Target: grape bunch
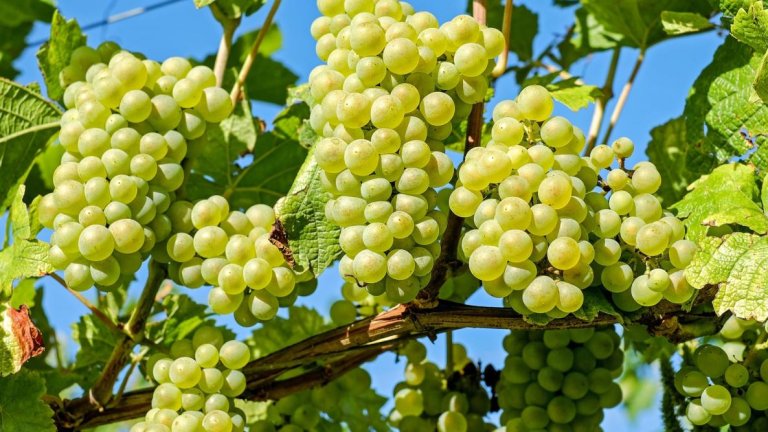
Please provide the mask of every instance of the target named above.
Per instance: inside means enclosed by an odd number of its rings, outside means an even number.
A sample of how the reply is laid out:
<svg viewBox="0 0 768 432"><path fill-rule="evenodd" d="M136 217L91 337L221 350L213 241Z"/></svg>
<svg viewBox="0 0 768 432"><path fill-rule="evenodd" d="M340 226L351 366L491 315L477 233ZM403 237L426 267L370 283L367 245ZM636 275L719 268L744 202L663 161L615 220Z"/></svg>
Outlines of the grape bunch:
<svg viewBox="0 0 768 432"><path fill-rule="evenodd" d="M225 341L222 332L213 327L201 326L195 332L191 340L187 339L176 341L171 348L171 358L161 354L153 355L146 364L153 380L158 384L153 393L151 409L145 416L145 420L134 425L129 432L241 432L245 430L245 414L235 407L234 401L246 389L246 376L240 371L250 360L250 349L243 343L235 340Z"/></svg>
<svg viewBox="0 0 768 432"><path fill-rule="evenodd" d="M468 359L466 349L460 344L453 344L454 369L448 375L435 364L426 360L426 347L415 340L410 342L401 350L407 361L404 373L406 381L396 384L394 391L394 409L389 417L390 422L401 432L422 432L427 431L450 432L459 432L493 430L492 425L486 423L483 419L492 408L488 392L482 385L482 378L476 365Z"/></svg>
<svg viewBox="0 0 768 432"><path fill-rule="evenodd" d="M580 156L585 144L584 133L563 117L551 117L554 106L552 97L544 87L533 85L523 89L515 100L501 101L493 111L492 139L483 146L471 149L459 170L459 182L448 199L452 213L466 218L471 227L461 238L461 251L473 275L482 281L486 291L494 297L506 297L509 304L521 313L545 313L559 318L581 308L584 296L582 290L601 285L613 294L616 303L625 311L653 305L663 299L682 304L693 295L693 288L686 282L683 270L691 260L696 248L695 243L684 239L685 227L680 220L663 211L659 201L654 195L661 183L661 176L650 162L640 162L629 171L623 165L635 148L631 140L621 137L610 146L598 145L585 157ZM610 169L616 159L619 167Z"/></svg>
<svg viewBox="0 0 768 432"><path fill-rule="evenodd" d="M734 431L759 431L768 429L768 418L765 413L768 408L768 353L764 349L756 351L745 360L741 358L741 354L731 355L718 345L704 344L696 348L692 355L684 356L684 361L674 380L675 388L685 399L684 414L693 426L702 426L706 425L717 428L728 426Z"/></svg>
<svg viewBox="0 0 768 432"><path fill-rule="evenodd" d="M362 412L365 407L364 392L371 391L371 377L368 372L361 368L356 368L323 386L289 395L279 399L267 407L250 426L250 432L340 432L344 431L359 432L368 432L373 426L370 422L347 414L349 412ZM379 415L377 410L373 415Z"/></svg>
<svg viewBox="0 0 768 432"><path fill-rule="evenodd" d="M504 340L504 348L508 353L497 389L499 407L503 409L501 420L506 426L506 432L516 432L546 430L569 430L575 432L590 432L599 431L604 409L616 406L622 401L622 389L614 380L621 375L624 355L620 348L620 337L612 327L560 330L530 331L512 331Z"/></svg>
<svg viewBox="0 0 768 432"><path fill-rule="evenodd" d="M121 275L133 275L153 249L171 234L171 224L167 213L184 179L183 163L189 146L204 135L208 123L220 122L229 115L232 105L227 92L216 86L214 74L208 67L191 65L185 58L171 57L161 64L122 50L115 43L107 42L94 49L83 45L73 51L69 65L62 70L60 80L65 89L64 104L68 110L62 115L59 141L65 151L53 175L54 191L41 199L38 215L43 226L54 230L51 240L50 260L56 269L64 271L64 279L72 289L82 291L94 286L108 291L119 285Z"/></svg>
<svg viewBox="0 0 768 432"><path fill-rule="evenodd" d="M313 101L309 124L322 137L316 146L314 156L322 172L323 187L334 195L326 207L327 219L342 227L340 244L345 254L340 263L340 273L347 279L366 286L373 295L386 294L392 301L400 303L412 300L429 279L435 257L439 255L439 239L447 224L446 214L436 211L436 189L447 184L454 174L454 165L444 152L444 140L451 134L455 124L467 118L473 104L484 100L488 87L488 75L504 46L504 36L497 30L481 26L471 17L462 15L441 26L433 15L427 12L415 12L409 4L395 0L318 0L317 4L323 16L313 22L312 33L317 41L317 54L326 64L315 68L310 75L310 88Z"/></svg>
<svg viewBox="0 0 768 432"><path fill-rule="evenodd" d="M272 207L262 204L253 205L244 212L230 209L228 202L224 197L216 195L193 203L180 200L173 203L168 211L173 233L164 244L166 248L156 254L155 259L161 262L170 262L169 276L180 285L193 289L206 285L212 285L207 301L216 314L234 314L235 321L246 327L274 318L280 305L279 299L290 296L295 293L296 277L283 253L270 239L276 216Z"/></svg>

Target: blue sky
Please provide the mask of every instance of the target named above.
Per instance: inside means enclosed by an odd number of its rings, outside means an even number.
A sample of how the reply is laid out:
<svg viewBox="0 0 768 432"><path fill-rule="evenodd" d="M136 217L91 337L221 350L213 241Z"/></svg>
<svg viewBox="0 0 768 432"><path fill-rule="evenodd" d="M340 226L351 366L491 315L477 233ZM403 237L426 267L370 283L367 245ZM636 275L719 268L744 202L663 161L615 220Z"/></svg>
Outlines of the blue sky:
<svg viewBox="0 0 768 432"><path fill-rule="evenodd" d="M713 32L668 41L650 49L628 102L614 132L614 137L627 136L634 140L637 149L633 161L642 160L651 129L680 114L692 83L703 67L708 64L722 37ZM127 20L91 30L87 33L89 44L95 45L105 40L114 40L129 49L142 52L151 58L159 60L172 56L186 56L200 59L217 50L220 34L219 27L207 10L195 10L192 0L186 0ZM283 48L274 56L305 80L310 70L318 64L308 27L318 14L312 0L285 0L275 19L283 33ZM112 14L152 4L151 0L70 1L64 0L59 2L61 11L67 18L76 18L82 25L98 21ZM539 35L534 43L539 50L557 35L563 35L571 21L572 11L552 7L550 1L518 0L515 4L524 4L539 13ZM66 332L87 309L56 285L44 280L46 291L45 307L54 326ZM499 365L503 363L504 355L500 342L505 332L490 330L463 330L456 333L454 339L468 346L470 356ZM662 430L658 409L644 413L632 424L620 407L607 412L603 429L616 432L635 430L641 424L644 431ZM402 363L395 364L393 355L384 355L367 367L375 371L374 384L382 394L389 395L393 386L402 379ZM340 280L333 268L321 277L319 290L309 298L300 299L300 303L327 310L331 303L340 297ZM588 58L576 64L571 72L591 84L602 86L610 55L603 53ZM412 0L416 10L429 10L443 22L464 11L465 0ZM37 47L28 48L15 66L22 71L17 80L23 83L41 80L34 55ZM616 78L616 94L628 77L637 52L624 49ZM592 114L591 107L575 113L559 105L556 114L564 115L586 131ZM518 89L512 77L498 81L497 95L492 105L499 100L514 97ZM260 27L266 11L261 11L243 21L238 34ZM258 103L254 108L254 114L267 120L272 119L280 107ZM430 356L441 365L444 361L444 337L430 349ZM42 40L48 36L48 26L37 25L29 41ZM469 301L474 304L497 304L483 293L478 293ZM186 292L204 303L206 294L204 289ZM232 328L238 329L231 320L222 319ZM239 335L245 336L248 332L240 328Z"/></svg>

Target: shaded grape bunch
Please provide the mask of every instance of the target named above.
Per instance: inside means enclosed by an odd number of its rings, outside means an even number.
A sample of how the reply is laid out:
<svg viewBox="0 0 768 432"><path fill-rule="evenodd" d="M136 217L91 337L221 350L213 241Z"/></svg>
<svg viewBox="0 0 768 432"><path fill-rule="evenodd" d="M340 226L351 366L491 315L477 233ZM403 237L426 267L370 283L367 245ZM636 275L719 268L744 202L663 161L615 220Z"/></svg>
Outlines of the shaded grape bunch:
<svg viewBox="0 0 768 432"><path fill-rule="evenodd" d="M246 389L246 376L240 371L250 360L250 347L236 340L225 341L222 332L213 327L201 326L194 333L191 339L183 339L175 342L170 348L171 356L156 353L147 362L147 367L152 379L157 385L153 393L151 409L140 422L131 427L130 432L241 432L245 430L246 413L235 407L235 400Z"/></svg>
<svg viewBox="0 0 768 432"><path fill-rule="evenodd" d="M484 146L471 149L459 169L459 180L449 199L449 207L456 215L466 218L470 228L461 239L461 252L473 275L482 281L485 289L492 296L506 298L506 302L522 314L542 313L559 318L580 309L584 300L583 290L593 286L601 286L611 293L617 306L628 311L656 304L663 298L675 303L683 303L692 297L694 290L685 280L684 271L696 250L695 243L684 239L685 227L679 219L663 211L659 200L653 195L661 185L661 177L654 164L641 161L630 170L625 168L625 160L633 154L634 144L627 138L619 138L611 146L597 145L586 157L579 156L585 145L584 133L563 117L552 117L555 102L544 87L533 85L523 89L515 100L502 101L494 108L491 138Z"/></svg>
<svg viewBox="0 0 768 432"><path fill-rule="evenodd" d="M321 1L316 4L323 15L313 22L311 32L316 41L317 54L326 64L315 68L310 75L310 89L313 100L310 124L321 137L313 154L322 171L321 182L333 196L326 208L327 219L342 227L340 243L345 255L341 261L340 270L343 277L368 289L374 296L385 294L392 301L400 303L412 300L428 282L435 259L440 253L439 239L446 227L447 217L436 209L437 188L447 185L454 173L454 164L444 152L444 140L450 136L455 125L466 119L473 104L484 101L488 88L488 76L504 46L504 36L497 30L479 25L472 17L462 15L441 26L433 15L427 12L416 12L408 3L391 0Z"/></svg>
<svg viewBox="0 0 768 432"><path fill-rule="evenodd" d="M512 331L504 340L504 347L508 354L496 389L499 407L503 410L501 421L507 432L517 432L537 430L571 430L575 432L599 432L604 409L616 406L622 401L622 389L614 380L621 375L624 355L620 348L620 337L612 327L562 330L528 331Z"/></svg>
<svg viewBox="0 0 768 432"><path fill-rule="evenodd" d="M85 46L74 49L68 66L61 72L60 81L65 88L64 103L67 110L62 116L59 142L65 151L53 175L54 191L41 199L38 215L43 226L54 230L51 240L50 261L57 270L64 270L64 279L73 290L83 291L95 285L101 290L110 290L120 285L121 275L133 275L156 246L171 235L171 224L167 213L184 181L183 162L190 147L203 138L208 124L219 122L228 116L233 108L228 93L217 86L214 74L208 67L191 65L185 58L173 57L161 63L143 59L138 55L122 50L115 43L105 42L96 49Z"/></svg>

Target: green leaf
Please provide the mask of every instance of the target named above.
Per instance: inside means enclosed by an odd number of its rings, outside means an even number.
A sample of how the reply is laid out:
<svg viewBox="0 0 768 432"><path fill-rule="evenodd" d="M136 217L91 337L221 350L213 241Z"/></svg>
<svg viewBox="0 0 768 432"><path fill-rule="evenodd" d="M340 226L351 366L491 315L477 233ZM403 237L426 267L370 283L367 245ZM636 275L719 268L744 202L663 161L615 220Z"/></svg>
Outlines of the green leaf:
<svg viewBox="0 0 768 432"><path fill-rule="evenodd" d="M675 0L626 0L622 1L606 0L583 0L582 4L608 31L620 34L627 38L623 41L629 45L644 50L668 37L662 26L662 12L690 12L702 15L710 15L712 7L705 1Z"/></svg>
<svg viewBox="0 0 768 432"><path fill-rule="evenodd" d="M584 291L584 302L582 307L577 311L573 313L573 316L584 321L592 321L601 313L616 317L621 323L622 319L621 314L617 312L602 290L589 289Z"/></svg>
<svg viewBox="0 0 768 432"><path fill-rule="evenodd" d="M768 50L763 57L757 70L755 80L753 84L753 87L758 97L762 100L764 104L768 104Z"/></svg>
<svg viewBox="0 0 768 432"><path fill-rule="evenodd" d="M331 195L324 190L320 180L321 171L313 156L315 151L310 151L285 198L279 202L276 211L288 235L289 246L300 269L309 270L317 277L339 257L342 253L338 240L341 229L328 221L325 215L325 207Z"/></svg>
<svg viewBox="0 0 768 432"><path fill-rule="evenodd" d="M512 12L512 23L509 36L509 50L517 55L518 59L522 61L530 61L533 57L533 44L535 37L538 33L538 14L534 13L531 9L523 5L514 4ZM487 26L503 31L503 18L505 6L503 0L491 0L486 4ZM472 14L473 0L468 0L466 10L468 14Z"/></svg>
<svg viewBox="0 0 768 432"><path fill-rule="evenodd" d="M718 0L712 0L713 2L718 3L718 9L722 12L724 16L729 17L733 17L737 14L740 9L748 9L750 5L754 0Z"/></svg>
<svg viewBox="0 0 768 432"><path fill-rule="evenodd" d="M751 3L748 9L741 9L736 13L731 26L731 35L741 42L750 46L759 53L764 53L768 48L768 10L764 10L762 1L756 1Z"/></svg>
<svg viewBox="0 0 768 432"><path fill-rule="evenodd" d="M83 315L78 322L72 325L72 339L78 343L79 347L76 355L75 368L79 369L94 368L98 369L108 361L118 339L116 334L103 323L92 315Z"/></svg>
<svg viewBox="0 0 768 432"><path fill-rule="evenodd" d="M41 399L46 393L46 386L44 380L37 372L24 370L20 372L0 379L0 431L7 432L25 431L44 432L55 432L56 428L53 422L53 412L49 405Z"/></svg>
<svg viewBox="0 0 768 432"><path fill-rule="evenodd" d="M148 332L152 340L159 344L170 346L173 342L183 339L191 334L201 325L206 322L210 314L206 312L206 306L197 303L188 296L183 294L174 294L164 297L161 304L159 305L165 316L161 320L151 323L148 327Z"/></svg>
<svg viewBox="0 0 768 432"><path fill-rule="evenodd" d="M23 279L14 287L11 299L11 307L18 309L21 305L25 305L31 309L35 304L35 298L36 294L35 287L35 281L32 279Z"/></svg>
<svg viewBox="0 0 768 432"><path fill-rule="evenodd" d="M251 15L260 9L266 2L266 0L194 0L196 7L200 8L215 2L216 5L223 14L230 18L239 18L245 15Z"/></svg>
<svg viewBox="0 0 768 432"><path fill-rule="evenodd" d="M767 228L765 216L760 217L762 210L754 200L757 194L757 187L753 167L740 164L730 164L716 168L710 175L703 177L692 185L693 190L671 208L678 210L678 217L683 218L688 230L688 238L697 241L706 235L707 229L707 224L719 225L720 224L735 223L751 229L756 232L765 232ZM733 220L733 215L740 215L750 216L745 219Z"/></svg>
<svg viewBox="0 0 768 432"><path fill-rule="evenodd" d="M761 198L762 206L764 211L768 211L768 175L765 176L763 180L761 191Z"/></svg>
<svg viewBox="0 0 768 432"><path fill-rule="evenodd" d="M588 106L591 103L602 96L602 91L595 86L579 84L579 77L572 77L564 80L554 81L559 77L558 73L552 73L547 75L535 76L528 79L522 84L525 86L535 84L541 85L546 87L554 99L562 103L573 111L577 111Z"/></svg>
<svg viewBox="0 0 768 432"><path fill-rule="evenodd" d="M466 269L461 269L461 271L456 272L451 275L440 289L439 293L441 299L461 303L463 303L480 288L480 282Z"/></svg>
<svg viewBox="0 0 768 432"><path fill-rule="evenodd" d="M38 94L16 83L0 78L0 112L4 113L0 118L0 198L0 214L4 212L15 195L15 190L24 180L39 151L43 149L52 135L57 131L60 112L58 108Z"/></svg>
<svg viewBox="0 0 768 432"><path fill-rule="evenodd" d="M17 190L15 197L11 206L10 214L13 238L16 239L27 240L32 236L30 219L27 207L23 202L23 198L25 191L24 185L21 185Z"/></svg>
<svg viewBox="0 0 768 432"><path fill-rule="evenodd" d="M52 136L43 152L38 155L25 181L25 185L27 189L27 197L31 198L39 195L42 196L53 191L53 173L56 167L60 166L61 157L64 153L64 148L59 143L57 139L57 134Z"/></svg>
<svg viewBox="0 0 768 432"><path fill-rule="evenodd" d="M245 342L251 347L252 358L259 358L312 336L332 327L316 310L301 306L291 306L288 311L288 319L279 316L272 320L264 323L261 328L257 328Z"/></svg>
<svg viewBox="0 0 768 432"><path fill-rule="evenodd" d="M11 27L15 27L24 23L33 22L37 20L46 21L50 21L51 17L55 9L55 3L50 0L27 0L21 1L0 2L0 25Z"/></svg>
<svg viewBox="0 0 768 432"><path fill-rule="evenodd" d="M57 9L54 15L51 24L50 36L49 40L42 45L37 53L38 65L41 71L45 81L48 95L51 99L58 100L62 98L64 91L59 82L59 73L68 65L70 56L73 50L86 43L86 38L83 34L78 24L74 19L68 20L61 16Z"/></svg>
<svg viewBox="0 0 768 432"><path fill-rule="evenodd" d="M15 26L10 26L0 25L0 77L4 77L9 79L13 79L18 75L19 71L13 66L13 62L20 56L26 47L26 39L33 27L33 22L29 21Z"/></svg>
<svg viewBox="0 0 768 432"><path fill-rule="evenodd" d="M705 173L710 171L714 166L716 162L711 156L702 154L690 148L687 139L685 121L684 117L677 117L651 130L651 140L646 149L649 160L656 165L660 172L664 172L664 178L661 186L656 195L661 198L664 204L668 206L680 200L685 193L686 187Z"/></svg>
<svg viewBox="0 0 768 432"><path fill-rule="evenodd" d="M565 70L569 69L572 64L590 54L597 52L615 48L620 43L623 38L622 34L607 31L603 25L585 8L578 8L575 13L574 37L563 40L558 46L560 57L557 61Z"/></svg>
<svg viewBox="0 0 768 432"><path fill-rule="evenodd" d="M35 240L18 240L5 249L0 252L0 299L6 298L10 297L13 280L31 277L40 277L55 270L48 262L48 253L50 246L49 244Z"/></svg>
<svg viewBox="0 0 768 432"><path fill-rule="evenodd" d="M764 271L768 263L768 238L744 233L735 233L722 238L708 237L699 243L700 249L695 256L693 261L686 271L686 278L693 287L702 287L707 284L719 284L719 288L713 303L717 315L730 311L740 318L762 321L768 319L768 274Z"/></svg>
<svg viewBox="0 0 768 432"><path fill-rule="evenodd" d="M762 60L762 55L755 55L751 48L729 37L715 52L712 63L705 68L695 82L685 108L684 115L686 119L687 137L692 149L703 155L713 154L720 163L731 160L735 157L741 157L754 147L760 147L768 141L768 105L750 102L756 72ZM762 170L768 168L768 154L757 151L749 159Z"/></svg>
<svg viewBox="0 0 768 432"><path fill-rule="evenodd" d="M661 16L663 30L669 35L678 35L692 33L710 29L715 26L705 17L697 13L685 12L680 12L662 11Z"/></svg>

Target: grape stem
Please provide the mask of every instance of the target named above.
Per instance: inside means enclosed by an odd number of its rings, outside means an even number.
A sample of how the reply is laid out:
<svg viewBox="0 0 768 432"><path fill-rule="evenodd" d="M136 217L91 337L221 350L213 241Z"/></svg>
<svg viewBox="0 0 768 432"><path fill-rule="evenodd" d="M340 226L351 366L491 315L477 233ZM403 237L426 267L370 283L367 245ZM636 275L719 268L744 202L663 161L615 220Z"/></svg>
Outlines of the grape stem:
<svg viewBox="0 0 768 432"><path fill-rule="evenodd" d="M242 93L242 88L248 75L259 52L260 47L269 30L274 19L274 17L281 3L281 0L274 0L266 18L255 40L247 57L244 62L236 81L231 92L231 98L234 105L240 98Z"/></svg>
<svg viewBox="0 0 768 432"><path fill-rule="evenodd" d="M512 0L507 0L505 6L502 25L502 32L504 36L505 44L504 50L502 52L498 63L492 71L492 76L495 78L499 78L506 72L508 64L510 44L511 22L514 5Z"/></svg>
<svg viewBox="0 0 768 432"><path fill-rule="evenodd" d="M122 328L96 306L92 303L79 292L74 290L69 287L65 280L55 273L47 274L62 286L87 308L94 316L111 330L117 333L124 333Z"/></svg>
<svg viewBox="0 0 768 432"><path fill-rule="evenodd" d="M241 20L239 17L234 19L229 18L225 16L214 2L210 7L211 12L215 18L222 26L222 35L213 70L216 78L216 83L220 88L223 84L223 80L231 50L234 33L239 25Z"/></svg>
<svg viewBox="0 0 768 432"><path fill-rule="evenodd" d="M620 56L621 47L615 47L613 52L605 82L602 88L602 97L597 100L595 104L595 108L588 133L587 144L584 155L588 155L595 146L603 121L607 104L613 96L613 92L614 82Z"/></svg>
<svg viewBox="0 0 768 432"><path fill-rule="evenodd" d="M612 133L625 105L629 95L645 57L645 52L641 49L636 59L631 73L620 94L611 116L610 122L603 138L603 143L608 143Z"/></svg>
<svg viewBox="0 0 768 432"><path fill-rule="evenodd" d="M145 324L151 312L157 294L166 276L167 272L164 266L152 260L149 265L149 274L139 299L131 315L123 329L123 333L115 345L114 349L93 386L87 391L85 396L69 401L65 401L62 408L56 414L55 420L60 430L71 430L80 429L87 416L93 416L104 410L106 405L113 401L113 389L120 373L128 362L132 351L136 344L142 342Z"/></svg>

